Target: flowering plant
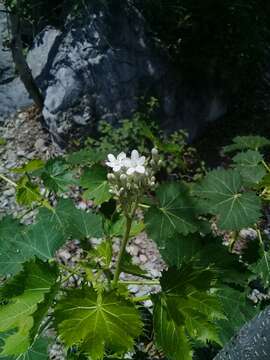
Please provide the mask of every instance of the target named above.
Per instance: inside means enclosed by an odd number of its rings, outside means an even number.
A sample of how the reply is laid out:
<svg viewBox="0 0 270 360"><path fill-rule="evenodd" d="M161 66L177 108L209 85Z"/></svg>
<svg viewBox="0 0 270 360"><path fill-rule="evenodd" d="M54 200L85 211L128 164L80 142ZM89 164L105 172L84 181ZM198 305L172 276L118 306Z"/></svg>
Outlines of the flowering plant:
<svg viewBox="0 0 270 360"><path fill-rule="evenodd" d="M270 170L259 149L270 144L267 139L256 137L238 137L223 152L236 152L229 169L212 170L198 183L187 183L180 181L159 183L159 169L164 165L156 148L143 157L134 149L129 156L123 152L108 155L106 160L94 151L81 152L50 160L46 163L37 159L13 170L19 178L13 179L1 173L0 178L16 188L17 202L28 209L18 219L8 215L0 220L0 273L2 277L0 315L0 356L11 358L22 356L36 359L36 354L46 358L48 345L48 329L52 329L65 349L67 358L97 360L148 357L151 343L169 359L191 360L200 348L212 343L217 352L260 307L249 301L245 294L252 294L252 281L256 278L265 288L269 288L269 254L266 239L260 224L264 209L263 205L269 200ZM127 246L141 231L146 231L149 241L154 241L164 261L164 271L154 275L134 262ZM81 257L74 263L63 263L57 255L58 250L72 240L76 240L81 246ZM254 228L253 241L243 243L241 237L250 226ZM146 294L138 297L132 293L132 285L148 287ZM82 195L85 205L84 211L71 199L77 191ZM33 222L27 225L23 217L34 209Z"/></svg>

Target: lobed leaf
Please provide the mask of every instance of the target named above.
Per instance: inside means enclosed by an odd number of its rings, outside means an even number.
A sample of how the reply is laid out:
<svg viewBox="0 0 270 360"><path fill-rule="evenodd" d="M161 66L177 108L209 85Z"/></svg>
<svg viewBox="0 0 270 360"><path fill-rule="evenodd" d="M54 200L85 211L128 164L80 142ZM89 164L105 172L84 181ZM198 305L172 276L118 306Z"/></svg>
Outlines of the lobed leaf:
<svg viewBox="0 0 270 360"><path fill-rule="evenodd" d="M162 292L152 297L154 304L154 325L155 341L163 350L170 359L175 359L192 360L192 351L189 339L198 340L205 343L208 341L220 342L218 331L215 325L216 320L225 318L222 312L222 308L217 297L209 292L213 283L215 282L215 274L209 269L196 268L190 263L181 267L181 269L171 268L167 271L163 272L160 282L162 288Z"/></svg>
<svg viewBox="0 0 270 360"><path fill-rule="evenodd" d="M239 153L235 156L233 158L236 168L240 173L245 183L250 184L255 184L261 181L264 176L266 175L266 171L264 167L261 163L263 160L263 156L257 151L251 150L247 150L249 151Z"/></svg>
<svg viewBox="0 0 270 360"><path fill-rule="evenodd" d="M261 200L253 191L243 192L243 181L241 176L237 170L214 170L207 174L200 184L194 187L194 194L204 200L201 203L202 210L205 214L210 213L218 217L218 225L221 230L240 230L246 227L253 226L259 219L261 215Z"/></svg>
<svg viewBox="0 0 270 360"><path fill-rule="evenodd" d="M0 355L19 355L28 351L32 344L37 331L51 304L52 298L49 294L51 293L55 294L56 288L56 282L58 275L56 268L49 265L38 260L33 260L24 264L22 272L7 282L0 290L3 301L0 307L0 333L5 333L4 343Z"/></svg>
<svg viewBox="0 0 270 360"><path fill-rule="evenodd" d="M44 338L38 338L28 350L18 356L0 356L0 360L49 360L48 349L49 343L48 339ZM1 348L1 340L4 341L5 337L5 336L0 337L0 350Z"/></svg>
<svg viewBox="0 0 270 360"><path fill-rule="evenodd" d="M147 235L157 243L159 247L166 247L171 238L172 238L178 234L186 235L189 233L195 233L198 229L199 223L196 217L196 210L194 202L190 195L186 185L179 183L169 183L160 185L156 192L159 203L156 205L151 206L145 215L145 220Z"/></svg>
<svg viewBox="0 0 270 360"><path fill-rule="evenodd" d="M118 296L115 292L106 292L99 294L92 288L84 288L82 289L76 289L67 291L65 297L60 300L56 307L55 314L56 324L59 336L67 346L77 345L83 353L91 357L92 360L97 360L102 359L106 351L117 353L123 353L131 349L134 343L134 339L140 335L142 330L142 323L138 312L134 305L122 297Z"/></svg>
<svg viewBox="0 0 270 360"><path fill-rule="evenodd" d="M90 169L86 169L81 179L80 184L85 190L83 197L87 199L93 200L96 205L100 205L110 199L111 195L109 191L109 185L107 179L107 172L105 168L100 165L93 165Z"/></svg>
<svg viewBox="0 0 270 360"><path fill-rule="evenodd" d="M270 142L267 138L260 136L238 136L233 139L233 144L223 147L223 152L225 153L229 153L234 151L251 149L252 150L257 150L264 147L269 146L270 146Z"/></svg>
<svg viewBox="0 0 270 360"><path fill-rule="evenodd" d="M257 311L256 307L246 298L246 294L230 287L225 286L217 290L216 294L222 306L225 315L227 319L219 319L216 323L219 328L219 335L223 345L224 345L237 333L239 329L255 315Z"/></svg>

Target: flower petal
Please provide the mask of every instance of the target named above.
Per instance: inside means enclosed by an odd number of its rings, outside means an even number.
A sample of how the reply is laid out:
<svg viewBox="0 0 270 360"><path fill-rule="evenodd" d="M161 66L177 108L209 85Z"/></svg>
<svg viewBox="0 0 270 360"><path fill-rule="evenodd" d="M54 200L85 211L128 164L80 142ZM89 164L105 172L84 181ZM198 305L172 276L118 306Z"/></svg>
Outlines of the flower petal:
<svg viewBox="0 0 270 360"><path fill-rule="evenodd" d="M135 168L131 167L127 169L127 175L131 175L135 172Z"/></svg>
<svg viewBox="0 0 270 360"><path fill-rule="evenodd" d="M138 157L139 159L139 154L137 150L133 150L131 154L131 159L137 161Z"/></svg>
<svg viewBox="0 0 270 360"><path fill-rule="evenodd" d="M106 162L106 165L112 168L116 165L112 162Z"/></svg>
<svg viewBox="0 0 270 360"><path fill-rule="evenodd" d="M109 161L114 162L116 159L114 155L112 154L108 154L108 156L107 156L109 160Z"/></svg>
<svg viewBox="0 0 270 360"><path fill-rule="evenodd" d="M137 161L137 165L143 165L144 164L146 159L145 156L141 156Z"/></svg>
<svg viewBox="0 0 270 360"><path fill-rule="evenodd" d="M145 172L145 167L140 165L139 164L136 168L136 172L142 174L146 173Z"/></svg>
<svg viewBox="0 0 270 360"><path fill-rule="evenodd" d="M121 161L125 159L126 158L126 154L123 152L122 152L117 156L117 160Z"/></svg>

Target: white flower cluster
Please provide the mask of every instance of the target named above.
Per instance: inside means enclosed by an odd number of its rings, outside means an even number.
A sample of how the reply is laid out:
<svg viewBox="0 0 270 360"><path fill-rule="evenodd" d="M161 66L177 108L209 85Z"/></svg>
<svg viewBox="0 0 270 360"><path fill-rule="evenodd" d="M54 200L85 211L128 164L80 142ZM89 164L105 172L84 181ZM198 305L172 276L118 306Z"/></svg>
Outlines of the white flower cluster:
<svg viewBox="0 0 270 360"><path fill-rule="evenodd" d="M156 187L154 173L160 165L159 155L157 149L152 149L152 153L151 158L146 158L145 156L141 156L137 150L133 150L129 158L123 151L115 157L113 154L109 154L106 165L111 168L113 172L108 174L108 178L110 185L110 192L114 194L117 197L133 196L131 195L137 196L139 192L143 192L147 189Z"/></svg>
<svg viewBox="0 0 270 360"><path fill-rule="evenodd" d="M127 175L131 175L135 173L142 174L146 173L145 172L145 163L146 159L144 156L140 156L137 150L133 150L129 159L124 152L122 152L116 157L112 154L108 154L108 160L106 163L106 165L112 168L114 172L118 172L122 170L123 173L124 171Z"/></svg>

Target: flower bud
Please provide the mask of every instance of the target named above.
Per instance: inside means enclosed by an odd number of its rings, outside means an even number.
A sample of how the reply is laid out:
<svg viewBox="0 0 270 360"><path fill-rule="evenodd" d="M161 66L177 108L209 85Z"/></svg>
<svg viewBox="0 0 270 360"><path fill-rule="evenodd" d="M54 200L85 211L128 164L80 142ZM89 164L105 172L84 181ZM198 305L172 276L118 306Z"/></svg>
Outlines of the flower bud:
<svg viewBox="0 0 270 360"><path fill-rule="evenodd" d="M158 154L158 150L155 148L154 147L151 151L152 154L155 158Z"/></svg>
<svg viewBox="0 0 270 360"><path fill-rule="evenodd" d="M155 182L151 182L150 184L151 188L155 188L156 184Z"/></svg>
<svg viewBox="0 0 270 360"><path fill-rule="evenodd" d="M119 194L122 195L125 191L125 190L122 186L119 191Z"/></svg>
<svg viewBox="0 0 270 360"><path fill-rule="evenodd" d="M163 164L163 161L161 160L158 161L158 165L160 168Z"/></svg>
<svg viewBox="0 0 270 360"><path fill-rule="evenodd" d="M110 189L109 188L109 193L112 194L114 194L114 190Z"/></svg>
<svg viewBox="0 0 270 360"><path fill-rule="evenodd" d="M155 182L156 180L156 179L153 175L151 178L151 182Z"/></svg>
<svg viewBox="0 0 270 360"><path fill-rule="evenodd" d="M150 161L150 165L153 166L157 165L156 164L156 163L152 158Z"/></svg>
<svg viewBox="0 0 270 360"><path fill-rule="evenodd" d="M125 182L127 179L127 178L126 174L121 174L120 177L121 182Z"/></svg>
<svg viewBox="0 0 270 360"><path fill-rule="evenodd" d="M107 175L107 179L110 181L115 180L115 175L111 173L110 173L108 174Z"/></svg>

